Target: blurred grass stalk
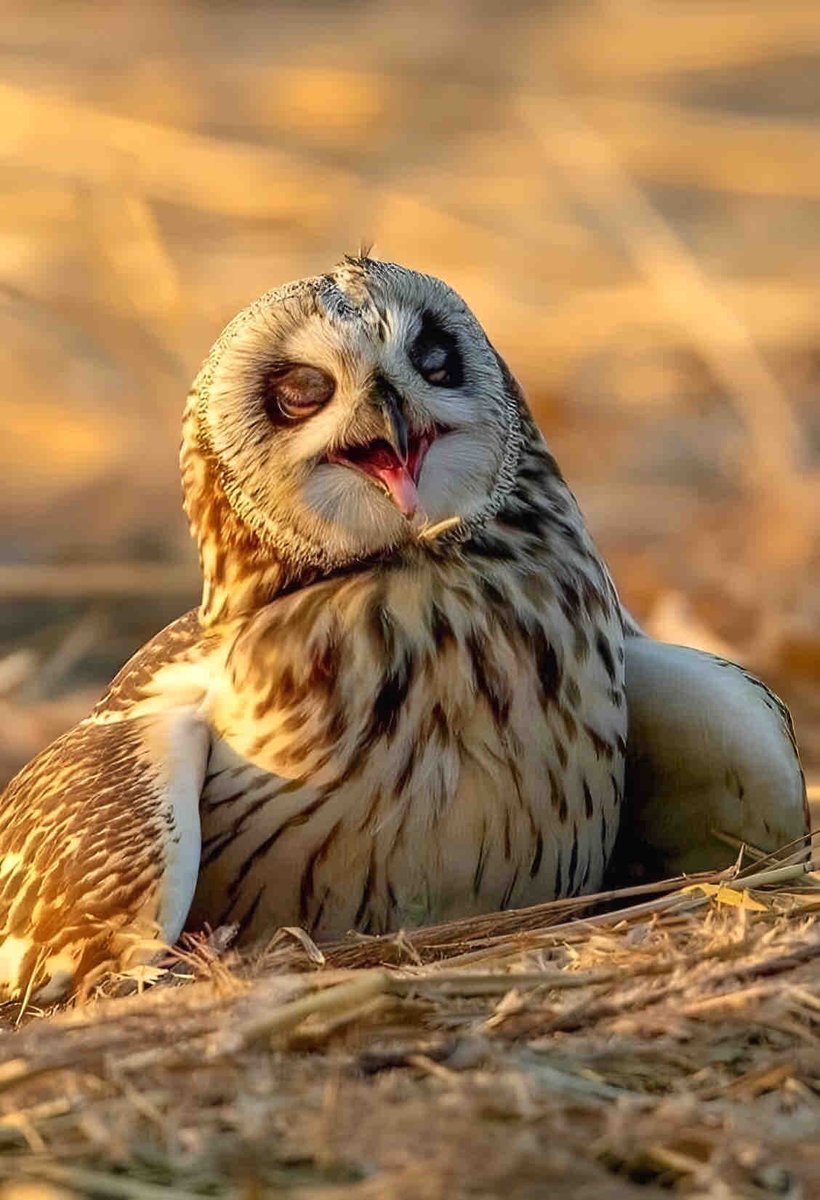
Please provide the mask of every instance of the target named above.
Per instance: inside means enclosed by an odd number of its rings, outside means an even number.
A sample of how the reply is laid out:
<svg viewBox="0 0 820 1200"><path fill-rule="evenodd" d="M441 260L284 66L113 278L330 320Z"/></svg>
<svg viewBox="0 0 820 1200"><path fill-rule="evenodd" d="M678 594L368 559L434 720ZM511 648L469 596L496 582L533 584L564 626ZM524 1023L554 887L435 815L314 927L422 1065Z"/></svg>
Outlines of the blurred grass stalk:
<svg viewBox="0 0 820 1200"><path fill-rule="evenodd" d="M552 165L560 170L578 199L590 207L604 227L609 229L726 392L746 428L754 460L748 478L768 489L788 486L798 466L802 432L789 399L762 356L750 332L682 240L623 167L612 145L578 114L566 99L521 97L521 113Z"/></svg>

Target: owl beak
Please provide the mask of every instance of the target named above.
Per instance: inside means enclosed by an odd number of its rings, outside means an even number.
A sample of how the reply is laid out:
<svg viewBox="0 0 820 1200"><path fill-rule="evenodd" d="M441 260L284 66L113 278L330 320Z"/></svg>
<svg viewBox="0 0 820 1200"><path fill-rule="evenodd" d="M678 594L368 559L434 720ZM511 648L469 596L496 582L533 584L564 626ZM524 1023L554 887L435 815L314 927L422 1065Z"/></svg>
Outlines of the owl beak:
<svg viewBox="0 0 820 1200"><path fill-rule="evenodd" d="M402 465L406 465L409 457L409 433L407 424L401 408L401 402L397 392L391 385L384 383L380 390L380 406L384 418L386 439L395 452L397 457Z"/></svg>
<svg viewBox="0 0 820 1200"><path fill-rule="evenodd" d="M369 398L373 411L381 416L384 437L378 437L366 444L353 446L330 453L328 461L354 468L376 481L405 517L411 518L422 512L417 486L420 469L431 439L426 435L411 437L403 411L401 398L391 384L382 377L377 379L375 391Z"/></svg>

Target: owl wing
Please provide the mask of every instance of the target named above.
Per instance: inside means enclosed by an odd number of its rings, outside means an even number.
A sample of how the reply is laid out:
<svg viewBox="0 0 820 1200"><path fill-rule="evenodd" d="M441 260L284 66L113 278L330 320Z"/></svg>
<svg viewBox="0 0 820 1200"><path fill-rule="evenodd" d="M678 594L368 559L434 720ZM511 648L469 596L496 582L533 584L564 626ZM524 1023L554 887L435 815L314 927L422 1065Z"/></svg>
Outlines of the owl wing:
<svg viewBox="0 0 820 1200"><path fill-rule="evenodd" d="M201 712L201 695L186 662L197 629L190 614L161 633L124 668L91 716L53 743L13 779L0 800L0 998L30 997L42 1003L61 998L92 972L108 968L121 969L146 958L149 946L156 953L156 938L172 945L181 931L195 888L200 856L199 800L211 736ZM172 686L151 687L164 666L176 673Z"/></svg>
<svg viewBox="0 0 820 1200"><path fill-rule="evenodd" d="M788 709L763 683L734 663L695 649L658 642L644 636L625 637L626 692L629 717L624 808L610 873L615 883L634 881L636 877L658 878L732 865L741 841L770 854L807 834L809 823L805 784Z"/></svg>

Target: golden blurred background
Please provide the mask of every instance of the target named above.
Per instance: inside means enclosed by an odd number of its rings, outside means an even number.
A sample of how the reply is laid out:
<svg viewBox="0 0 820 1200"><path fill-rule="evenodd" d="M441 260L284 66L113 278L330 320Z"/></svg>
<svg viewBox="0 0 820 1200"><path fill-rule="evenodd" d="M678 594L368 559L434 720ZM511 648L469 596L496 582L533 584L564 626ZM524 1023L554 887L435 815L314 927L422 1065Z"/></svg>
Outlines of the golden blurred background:
<svg viewBox="0 0 820 1200"><path fill-rule="evenodd" d="M820 766L818 443L820 439L820 7L815 0L769 2L429 0L28 3L12 0L0 8L0 360L0 776L6 775L85 710L118 665L152 632L197 601L197 568L181 512L176 462L180 415L187 387L215 335L238 308L272 285L323 270L364 241L379 255L442 276L464 295L520 378L632 610L660 637L719 649L761 672L793 706L805 759Z"/></svg>

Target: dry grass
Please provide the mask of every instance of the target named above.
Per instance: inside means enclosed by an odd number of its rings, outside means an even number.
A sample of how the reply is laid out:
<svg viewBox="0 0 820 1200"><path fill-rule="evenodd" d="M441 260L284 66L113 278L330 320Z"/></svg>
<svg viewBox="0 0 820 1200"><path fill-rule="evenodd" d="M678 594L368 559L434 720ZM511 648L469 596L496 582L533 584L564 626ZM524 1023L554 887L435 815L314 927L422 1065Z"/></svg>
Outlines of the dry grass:
<svg viewBox="0 0 820 1200"><path fill-rule="evenodd" d="M408 1200L468 1196L624 1198L667 1194L757 1200L767 1196L811 1197L820 1187L820 1096L819 885L796 869L756 864L739 875L670 882L639 898L627 893L496 915L389 938L362 939L319 949L302 932L287 931L256 953L238 959L219 938L194 943L155 975L155 988L131 998L98 998L46 1019L29 1012L17 1032L5 1038L0 1065L0 1179L51 1185L70 1195L178 1200L188 1196L401 1197Z"/></svg>

